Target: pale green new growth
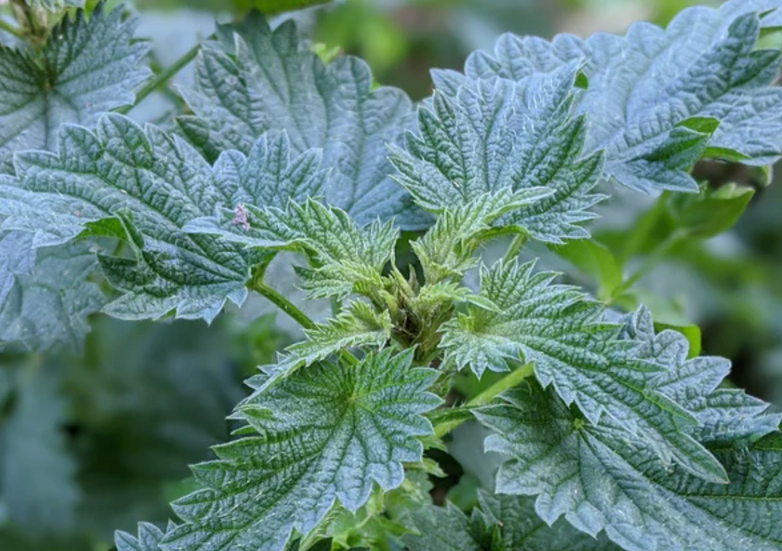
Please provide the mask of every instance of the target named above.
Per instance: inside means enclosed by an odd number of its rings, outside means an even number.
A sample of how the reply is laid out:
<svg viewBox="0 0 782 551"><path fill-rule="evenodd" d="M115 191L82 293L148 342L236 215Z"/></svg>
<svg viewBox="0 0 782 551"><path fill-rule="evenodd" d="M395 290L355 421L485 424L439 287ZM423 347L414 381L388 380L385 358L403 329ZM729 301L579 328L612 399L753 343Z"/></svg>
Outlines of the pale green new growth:
<svg viewBox="0 0 782 551"><path fill-rule="evenodd" d="M142 63L148 48L145 43L132 41L135 24L134 20L123 21L121 8L105 14L104 4L99 4L88 20L80 9L73 18L66 16L60 24L52 29L45 45L40 49L16 50L0 44L0 126L3 130L0 139L0 168L10 169L12 152L36 149L52 149L56 147L59 126L65 122L93 126L99 115L116 107L132 104L135 97L133 89L152 74ZM54 6L53 2L44 2L42 6L51 10Z"/></svg>
<svg viewBox="0 0 782 551"><path fill-rule="evenodd" d="M86 0L24 0L27 4L34 8L40 9L44 9L51 12L58 12L66 8L83 8Z"/></svg>
<svg viewBox="0 0 782 551"><path fill-rule="evenodd" d="M503 35L496 43L493 54L475 52L465 64L465 77L452 71L436 71L433 77L439 88L476 87L481 80L498 78L524 82L532 75L553 72L576 61L581 62L588 85L575 110L588 116L586 151L606 150L606 176L632 188L649 192L661 189L697 192L697 184L688 172L693 163L705 154L760 167L774 162L782 152L782 90L772 84L780 67L778 50L754 50L761 26L778 28L782 13L779 3L773 0L731 0L718 9L698 7L685 10L664 30L648 23L634 23L623 37L599 32L585 40L571 35L559 35L550 43L538 38Z"/></svg>
<svg viewBox="0 0 782 551"><path fill-rule="evenodd" d="M433 227L421 238L412 243L412 247L421 263L426 283L435 284L446 279L461 280L468 269L477 263L474 253L480 243L490 235L492 223L505 214L522 208L552 194L553 190L542 188L528 188L513 192L508 188L482 194L441 213ZM508 232L523 230L511 227Z"/></svg>
<svg viewBox="0 0 782 551"><path fill-rule="evenodd" d="M388 178L392 168L386 159L387 144L400 143L404 130L415 122L410 100L401 90L385 86L373 87L372 75L366 63L354 57L341 56L326 65L312 52L300 45L295 25L289 20L272 31L261 15L254 13L238 24L218 26L218 41L207 43L197 58L194 88L182 90L185 100L198 118L186 117L179 121L190 140L208 153L234 149L247 152L254 141L269 129L285 130L289 134L294 151L300 153L310 148L323 148L323 165L333 170L333 177L323 192L327 203L345 210L360 224L367 224L378 218L387 220L396 215L399 226L412 229L427 226L427 218L414 209L409 197Z"/></svg>
<svg viewBox="0 0 782 551"><path fill-rule="evenodd" d="M572 64L550 74L534 75L517 83L503 80L479 83L474 87L462 87L450 92L438 88L432 101L419 111L420 135L409 135L406 150L395 148L392 160L400 174L395 177L424 209L438 214L459 208L486 194L510 190L515 193L526 192L538 200L508 212L494 226L516 226L536 239L554 243L589 236L579 224L595 217L588 209L603 198L591 191L602 173L603 166L600 153L584 157L582 152L586 129L585 119L570 113L579 92L573 88L578 65Z"/></svg>
<svg viewBox="0 0 782 551"><path fill-rule="evenodd" d="M387 349L377 354L369 354L355 365L322 363L300 370L242 403L238 413L258 434L214 448L219 460L193 467L194 477L205 488L175 502L175 512L187 522L165 535L165 547L179 551L225 551L244 548L259 551L277 551L284 548L294 529L305 535L316 527L337 500L348 510L354 512L366 502L375 483L385 490L396 488L404 479L403 462L415 462L421 459L423 447L416 437L431 434L433 428L421 414L436 407L441 400L426 391L436 377L435 370L411 368L412 350L394 356Z"/></svg>
<svg viewBox="0 0 782 551"><path fill-rule="evenodd" d="M725 471L713 456L684 431L698 422L686 408L649 385L663 368L648 361L636 351L637 343L618 340L620 326L602 321L600 306L572 287L552 283L556 273L533 273L534 264L500 263L489 269L483 269L481 275L481 294L497 305L497 311L472 307L445 325L442 343L447 361L454 361L460 367L469 365L478 376L487 368L496 371L507 371L507 360L521 360L532 363L538 380L547 388L550 384L568 405L575 404L592 424L600 424L608 418L630 434L642 434L664 463L675 462L690 472L711 481L725 481Z"/></svg>
<svg viewBox="0 0 782 551"><path fill-rule="evenodd" d="M392 259L398 232L390 222L383 224L378 220L362 229L345 211L308 199L302 206L291 201L285 209L265 206L239 205L233 212L223 208L213 217L194 220L184 228L191 233L215 234L227 241L262 250L289 250L305 252L313 268L296 268L303 281L303 287L311 298L334 296L342 298L354 292L360 293L382 287L381 273L384 266Z"/></svg>
<svg viewBox="0 0 782 551"><path fill-rule="evenodd" d="M328 323L318 324L312 329L304 330L308 339L292 345L286 349L286 354L280 357L276 365L268 366L269 380L263 382L264 386L281 375L286 375L299 366L309 365L328 358L338 352L360 346L364 347L381 348L391 339L392 323L388 312L378 313L367 302L355 301L348 304L344 310ZM263 381L263 375L258 378Z"/></svg>

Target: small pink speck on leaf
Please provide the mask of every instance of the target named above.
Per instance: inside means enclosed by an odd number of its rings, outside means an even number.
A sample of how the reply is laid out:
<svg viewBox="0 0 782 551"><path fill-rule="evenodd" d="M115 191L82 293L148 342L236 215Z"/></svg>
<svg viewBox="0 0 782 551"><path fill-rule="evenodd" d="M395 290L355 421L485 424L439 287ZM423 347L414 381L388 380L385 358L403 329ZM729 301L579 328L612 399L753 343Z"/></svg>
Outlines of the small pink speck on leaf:
<svg viewBox="0 0 782 551"><path fill-rule="evenodd" d="M242 204L237 204L234 209L234 215L232 221L233 225L241 226L243 230L248 231L250 228L248 217L248 212Z"/></svg>

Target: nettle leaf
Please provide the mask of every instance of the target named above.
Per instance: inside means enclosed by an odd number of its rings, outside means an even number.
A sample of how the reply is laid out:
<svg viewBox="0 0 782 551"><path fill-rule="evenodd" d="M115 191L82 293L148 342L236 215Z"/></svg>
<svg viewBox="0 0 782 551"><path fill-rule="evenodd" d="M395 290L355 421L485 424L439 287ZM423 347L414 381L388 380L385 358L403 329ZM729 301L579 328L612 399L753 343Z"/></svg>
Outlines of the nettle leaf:
<svg viewBox="0 0 782 551"><path fill-rule="evenodd" d="M255 13L239 24L218 26L219 41L207 43L197 57L194 89L182 91L183 97L199 119L183 118L181 125L191 141L206 151L220 151L231 148L247 152L256 138L271 129L288 131L294 151L300 153L312 148L322 148L324 166L335 169L335 175L323 192L327 203L345 210L362 225L379 217L384 221L396 216L397 225L410 229L425 227L429 222L426 216L414 209L410 197L389 178L392 168L387 159L387 144L400 143L404 130L413 126L414 118L411 101L401 90L385 86L374 87L369 67L360 59L348 56L338 57L326 66L317 55L300 45L295 25L289 20L272 32L262 15Z"/></svg>
<svg viewBox="0 0 782 551"><path fill-rule="evenodd" d="M665 330L655 335L655 328L650 311L643 307L629 317L623 330L623 336L644 344L637 354L666 368L652 378L651 383L654 388L685 407L698 419L699 425L687 429L698 441L726 446L759 439L777 430L782 418L782 414L768 412L769 404L746 394L742 389L718 388L730 371L730 361L722 357L702 356L688 359L690 344L686 337L677 331Z"/></svg>
<svg viewBox="0 0 782 551"><path fill-rule="evenodd" d="M305 252L315 268L297 268L297 272L303 279L303 287L311 298L335 296L342 298L354 292L382 287L382 268L393 258L394 248L399 232L391 222L381 223L379 219L363 229L346 211L308 199L304 204L289 203L287 208L246 206L241 205L235 210L219 209L214 217L195 219L184 228L190 233L214 234L227 241L262 250L289 250Z"/></svg>
<svg viewBox="0 0 782 551"><path fill-rule="evenodd" d="M415 520L421 535L404 537L404 541L410 551L612 551L620 549L603 537L595 538L577 531L561 519L550 526L540 519L535 512L533 498L519 496L493 495L479 489L478 496L480 506L468 517L450 503L443 507L430 506L416 511Z"/></svg>
<svg viewBox="0 0 782 551"><path fill-rule="evenodd" d="M628 551L706 551L716 548L739 551L748 549L777 550L782 546L782 529L776 520L782 515L782 492L778 483L782 470L782 446L777 443L746 448L716 447L711 449L730 476L729 484L717 484L694 477L675 466L663 466L643 438L628 438L627 432L614 420L606 417L600 425L590 424L558 398L552 390L543 390L536 382L504 394L504 404L487 407L475 413L479 420L497 433L486 439L486 449L500 452L510 457L497 473L497 492L537 496L535 510L545 522L552 523L563 516L576 528L593 536L604 530L610 539Z"/></svg>
<svg viewBox="0 0 782 551"><path fill-rule="evenodd" d="M153 525L148 523L139 523L138 528L138 537L134 536L122 531L118 531L115 536L115 545L118 551L163 551L161 544L164 534L160 529Z"/></svg>
<svg viewBox="0 0 782 551"><path fill-rule="evenodd" d="M286 349L286 354L280 358L278 364L269 368L275 373L286 373L299 366L308 365L324 360L342 350L360 346L380 348L391 338L392 324L390 314L386 311L379 313L367 302L353 300L335 318L324 324L317 324L313 329L305 330L307 339L292 345Z"/></svg>
<svg viewBox="0 0 782 551"><path fill-rule="evenodd" d="M21 365L11 376L14 395L9 417L0 420L0 507L8 513L7 520L24 531L38 534L66 532L73 529L80 492L75 480L76 464L68 452L61 428L65 421L65 406L59 392L60 379L50 365L29 365ZM4 369L11 370L7 364Z"/></svg>
<svg viewBox="0 0 782 551"><path fill-rule="evenodd" d="M93 11L88 20L83 10L77 11L74 17L67 16L52 30L44 46L38 50L18 50L0 45L0 126L3 130L0 140L0 168L7 170L11 167L11 155L13 151L56 148L59 124L70 123L93 126L100 114L115 108L133 103L135 96L133 89L151 75L151 71L142 64L149 45L132 40L136 24L134 19L123 21L123 10L118 8L106 14L102 2ZM63 2L43 2L41 7L52 9Z"/></svg>
<svg viewBox="0 0 782 551"><path fill-rule="evenodd" d="M420 135L408 135L406 151L397 148L392 159L400 174L396 177L422 208L436 213L455 208L483 194L507 189L540 194L544 188L552 191L528 206L513 210L496 222L496 226L517 226L537 239L555 244L567 239L588 237L587 232L578 225L596 216L588 210L603 197L591 192L603 170L601 154L584 156L582 151L586 132L585 118L572 115L572 107L577 95L573 87L578 66L575 62L551 74L533 75L517 83L504 80L477 83L475 87L460 87L453 95L438 89L430 105L419 110Z"/></svg>
<svg viewBox="0 0 782 551"><path fill-rule="evenodd" d="M19 344L30 350L43 350L58 346L62 346L74 350L80 349L89 330L88 316L97 312L105 305L106 299L98 286L90 280L95 270L95 254L82 244L74 244L64 247L38 249L34 267L29 267L29 272L12 276L12 284L4 297L0 297L0 348L11 343ZM14 235L18 232L10 232L6 237Z"/></svg>
<svg viewBox="0 0 782 551"><path fill-rule="evenodd" d="M782 153L782 90L772 85L779 68L779 51L755 49L762 26L776 27L782 15L778 2L771 0L734 0L717 9L698 7L682 11L664 30L648 23L635 23L623 37L599 32L586 40L570 35L559 35L550 43L538 38L522 38L508 34L498 39L493 54L476 52L467 60L464 77L452 71L435 72L435 82L441 87L476 86L480 80L498 78L522 82L534 74L554 72L576 60L588 60L582 71L589 83L575 110L589 118L585 151L606 150L606 175L626 186L647 192L663 189L698 192L697 183L688 173L693 163L704 155L757 166L774 163Z"/></svg>
<svg viewBox="0 0 782 551"><path fill-rule="evenodd" d="M420 261L426 281L431 284L436 284L447 278L461 280L468 269L477 264L474 253L481 241L491 230L491 224L506 213L526 206L552 194L553 190L545 188L530 188L514 191L508 188L482 194L441 213L433 227L422 237L411 243L412 247Z"/></svg>
<svg viewBox="0 0 782 551"><path fill-rule="evenodd" d="M186 522L165 536L166 549L193 551L247 549L262 551L283 549L295 530L304 535L313 530L337 501L352 513L367 501L374 483L386 490L398 487L404 480L403 462L421 461L423 446L415 437L432 434L432 426L421 414L434 409L441 399L425 391L438 376L434 370L411 368L412 350L393 357L387 350L376 354L368 354L355 365L320 363L301 370L242 404L238 413L259 433L215 448L218 460L193 467L194 477L205 488L175 502L175 512Z"/></svg>
<svg viewBox="0 0 782 551"><path fill-rule="evenodd" d="M18 180L6 178L0 186L0 207L8 216L3 226L35 233L35 246L62 244L81 234L121 237L130 244L131 257L99 256L104 275L125 294L105 307L107 312L116 317L128 319L158 318L174 310L179 318L212 320L228 300L240 305L248 294L245 285L256 257L237 245L210 235L187 235L182 229L189 221L212 214L218 208L248 200L275 200L277 205L305 196L318 187L321 172L316 151L290 158L287 137L280 133L260 138L247 158L235 152L225 153L212 169L196 151L182 141L150 125L143 129L125 117L112 114L101 117L95 133L79 126L63 126L58 153L30 152L16 155Z"/></svg>
<svg viewBox="0 0 782 551"><path fill-rule="evenodd" d="M665 464L676 463L689 472L713 482L724 482L726 475L721 465L705 448L685 432L686 427L697 425L699 421L685 407L651 386L650 381L664 368L637 352L638 342L619 339L621 326L601 320L602 306L586 297L574 287L551 283L557 275L549 272L533 273L534 263L523 264L499 262L490 269L484 268L481 273L481 294L498 306L496 311L473 307L444 326L441 346L446 352L446 361L454 361L459 368L468 365L479 376L487 369L506 372L508 360L522 360L532 363L537 378L544 387L552 386L565 403L577 405L591 424L600 424L608 417L630 435L640 433Z"/></svg>

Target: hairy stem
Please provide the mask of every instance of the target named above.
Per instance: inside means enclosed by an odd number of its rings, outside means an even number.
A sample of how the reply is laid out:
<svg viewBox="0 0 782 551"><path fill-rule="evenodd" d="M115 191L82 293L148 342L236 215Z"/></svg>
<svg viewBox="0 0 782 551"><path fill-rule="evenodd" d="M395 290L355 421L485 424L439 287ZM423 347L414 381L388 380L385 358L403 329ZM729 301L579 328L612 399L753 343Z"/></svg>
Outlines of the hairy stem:
<svg viewBox="0 0 782 551"><path fill-rule="evenodd" d="M133 105L130 105L117 109L117 113L125 114L142 101L150 94L166 83L183 68L191 62L197 55L201 47L201 43L198 43L170 66L159 73L145 86L136 94L136 99Z"/></svg>
<svg viewBox="0 0 782 551"><path fill-rule="evenodd" d="M533 367L531 363L527 363L517 369L504 377L496 383L473 398L462 407L467 410L487 405L501 393L518 385L527 378L533 375ZM437 438L441 438L462 424L466 419L461 419L449 420L435 426L434 434Z"/></svg>
<svg viewBox="0 0 782 551"><path fill-rule="evenodd" d="M315 323L303 312L278 292L260 279L256 278L251 283L250 288L266 298L278 307L301 326L304 329L311 329L315 327Z"/></svg>
<svg viewBox="0 0 782 551"><path fill-rule="evenodd" d="M620 296L635 284L638 280L649 272L653 268L676 246L688 237L688 231L679 229L673 233L664 241L650 254L646 258L639 268L632 274L618 287L614 290L609 304Z"/></svg>

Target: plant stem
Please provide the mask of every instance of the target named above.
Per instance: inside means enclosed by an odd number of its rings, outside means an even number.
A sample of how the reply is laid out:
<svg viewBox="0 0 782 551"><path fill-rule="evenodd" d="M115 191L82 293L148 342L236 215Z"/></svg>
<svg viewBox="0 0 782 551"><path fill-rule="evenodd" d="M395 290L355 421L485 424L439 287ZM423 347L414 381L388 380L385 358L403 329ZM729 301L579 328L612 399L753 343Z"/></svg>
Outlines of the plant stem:
<svg viewBox="0 0 782 551"><path fill-rule="evenodd" d="M269 300L278 307L300 325L304 329L311 329L315 327L315 323L303 312L278 292L263 281L256 280L252 282L251 289L257 292Z"/></svg>
<svg viewBox="0 0 782 551"><path fill-rule="evenodd" d="M516 259L522 249L528 240L528 234L517 234L514 238L509 247L504 257L503 262L506 263L510 262Z"/></svg>
<svg viewBox="0 0 782 551"><path fill-rule="evenodd" d="M529 376L533 375L533 367L531 362L523 365L500 380L496 383L473 398L465 404L464 409L471 409L490 404L489 403L497 396L503 392L512 388L518 385ZM443 422L435 427L435 437L441 438L462 424L467 419L459 419Z"/></svg>
<svg viewBox="0 0 782 551"><path fill-rule="evenodd" d="M184 67L192 61L197 55L201 47L201 42L193 47L170 66L156 75L152 80L137 93L135 103L132 105L125 106L115 111L121 114L125 114L138 104L150 94L160 87L164 85Z"/></svg>
<svg viewBox="0 0 782 551"><path fill-rule="evenodd" d="M24 33L20 30L1 18L0 19L0 30L3 30L19 38L25 38Z"/></svg>
<svg viewBox="0 0 782 551"><path fill-rule="evenodd" d="M261 278L255 277L249 286L250 288L266 298L278 307L300 325L304 329L313 329L316 325L314 321L282 295L263 281ZM358 365L358 359L347 350L340 350L337 354L343 361L351 365Z"/></svg>
<svg viewBox="0 0 782 551"><path fill-rule="evenodd" d="M688 236L687 230L680 230L674 232L664 241L650 254L646 258L638 269L631 275L618 287L614 291L608 304L619 297L640 279L645 275L677 245Z"/></svg>

